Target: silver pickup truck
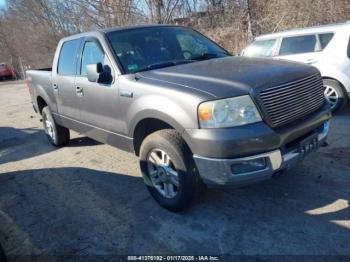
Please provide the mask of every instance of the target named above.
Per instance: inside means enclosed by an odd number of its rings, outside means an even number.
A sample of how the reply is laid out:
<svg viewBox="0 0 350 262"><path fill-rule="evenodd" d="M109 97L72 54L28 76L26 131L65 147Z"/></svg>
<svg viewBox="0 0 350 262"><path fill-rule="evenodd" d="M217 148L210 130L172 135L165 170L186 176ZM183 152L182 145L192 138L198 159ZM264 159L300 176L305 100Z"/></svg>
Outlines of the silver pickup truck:
<svg viewBox="0 0 350 262"><path fill-rule="evenodd" d="M41 114L45 131L50 142L56 146L62 146L70 140L69 129L77 131L98 141L135 153L140 159L140 166L145 183L151 194L160 205L172 211L180 211L192 204L204 186L221 186L246 184L266 179L278 172L292 166L326 141L329 127L330 108L324 97L322 77L315 67L292 62L231 56L226 50L196 31L185 27L157 25L106 29L67 37L59 42L53 63L53 69L27 70L27 79L35 111Z"/></svg>

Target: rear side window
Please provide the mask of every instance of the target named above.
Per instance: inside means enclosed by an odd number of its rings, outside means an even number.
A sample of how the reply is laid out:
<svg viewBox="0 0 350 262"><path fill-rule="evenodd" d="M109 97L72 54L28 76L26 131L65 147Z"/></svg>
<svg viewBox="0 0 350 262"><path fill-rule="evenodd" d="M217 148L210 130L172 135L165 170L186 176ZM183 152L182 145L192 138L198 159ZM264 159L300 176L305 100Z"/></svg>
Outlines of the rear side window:
<svg viewBox="0 0 350 262"><path fill-rule="evenodd" d="M84 46L83 54L82 56L81 71L81 75L85 76L86 74L87 76L87 65L90 64L104 63L104 52L103 52L98 44L94 42L86 42Z"/></svg>
<svg viewBox="0 0 350 262"><path fill-rule="evenodd" d="M319 38L322 51L326 46L327 46L333 37L335 35L332 33L326 33L324 34L319 34Z"/></svg>
<svg viewBox="0 0 350 262"><path fill-rule="evenodd" d="M77 40L73 40L65 42L62 46L59 59L58 68L58 74L63 75L75 75L76 73L75 64L77 51L79 46L80 40L76 39Z"/></svg>
<svg viewBox="0 0 350 262"><path fill-rule="evenodd" d="M314 35L304 35L306 36L287 37L282 40L281 46L280 50L279 55L286 55L297 54L301 53L314 52L316 47L316 36Z"/></svg>
<svg viewBox="0 0 350 262"><path fill-rule="evenodd" d="M259 40L254 42L245 50L244 54L245 56L256 57L269 57L273 56L273 54L277 40L275 39L271 39L267 40Z"/></svg>

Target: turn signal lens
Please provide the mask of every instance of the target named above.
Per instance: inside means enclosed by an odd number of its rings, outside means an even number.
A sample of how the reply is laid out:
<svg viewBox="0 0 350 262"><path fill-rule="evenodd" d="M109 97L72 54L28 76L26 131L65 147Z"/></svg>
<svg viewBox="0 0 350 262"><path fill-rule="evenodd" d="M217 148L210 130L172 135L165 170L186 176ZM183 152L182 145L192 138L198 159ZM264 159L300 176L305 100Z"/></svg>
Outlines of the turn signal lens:
<svg viewBox="0 0 350 262"><path fill-rule="evenodd" d="M200 122L201 121L207 121L212 120L212 106L203 104L201 105L200 106L198 112Z"/></svg>

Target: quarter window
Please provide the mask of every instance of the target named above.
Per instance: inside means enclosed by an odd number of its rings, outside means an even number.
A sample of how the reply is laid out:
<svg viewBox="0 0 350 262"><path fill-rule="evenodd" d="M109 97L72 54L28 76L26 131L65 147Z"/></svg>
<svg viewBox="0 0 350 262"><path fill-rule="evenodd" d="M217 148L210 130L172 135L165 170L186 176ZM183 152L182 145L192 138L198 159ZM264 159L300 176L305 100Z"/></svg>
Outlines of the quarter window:
<svg viewBox="0 0 350 262"><path fill-rule="evenodd" d="M65 42L62 46L59 59L58 66L58 74L63 75L75 75L76 73L75 64L77 52L79 46L80 40L76 39L77 40L73 40Z"/></svg>
<svg viewBox="0 0 350 262"><path fill-rule="evenodd" d="M86 74L87 76L87 65L89 64L93 64L102 63L103 65L104 59L104 52L103 52L98 44L94 42L86 42L84 46L81 65L81 75L85 76Z"/></svg>
<svg viewBox="0 0 350 262"><path fill-rule="evenodd" d="M282 40L281 46L280 50L279 55L286 55L297 54L301 53L314 52L316 47L316 36L314 35L304 35L306 36L287 37Z"/></svg>
<svg viewBox="0 0 350 262"><path fill-rule="evenodd" d="M273 56L273 54L277 40L275 39L271 39L267 40L259 40L254 42L248 47L244 53L245 56L256 57L269 57Z"/></svg>
<svg viewBox="0 0 350 262"><path fill-rule="evenodd" d="M326 33L324 34L319 34L319 38L322 51L326 46L327 46L333 37L335 35L332 33Z"/></svg>

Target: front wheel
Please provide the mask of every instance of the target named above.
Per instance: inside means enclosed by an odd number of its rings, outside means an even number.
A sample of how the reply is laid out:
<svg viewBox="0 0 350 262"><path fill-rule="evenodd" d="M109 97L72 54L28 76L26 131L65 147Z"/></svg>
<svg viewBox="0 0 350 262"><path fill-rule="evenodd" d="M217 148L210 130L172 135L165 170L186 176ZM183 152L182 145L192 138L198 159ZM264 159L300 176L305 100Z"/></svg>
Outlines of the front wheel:
<svg viewBox="0 0 350 262"><path fill-rule="evenodd" d="M140 166L143 177L147 187L151 195L160 205L169 210L177 212L185 209L191 206L201 190L202 184L199 176L191 153L187 145L176 130L166 129L151 134L147 137L142 144L140 152Z"/></svg>
<svg viewBox="0 0 350 262"><path fill-rule="evenodd" d="M69 142L70 136L69 129L66 128L57 124L56 123L54 119L48 106L47 106L42 109L42 118L44 130L49 141L52 145L57 146L61 146Z"/></svg>
<svg viewBox="0 0 350 262"><path fill-rule="evenodd" d="M340 110L345 107L346 104L348 99L347 95L340 83L335 80L331 79L325 79L323 80L324 84L324 93L326 98L330 104L332 112L335 112Z"/></svg>

